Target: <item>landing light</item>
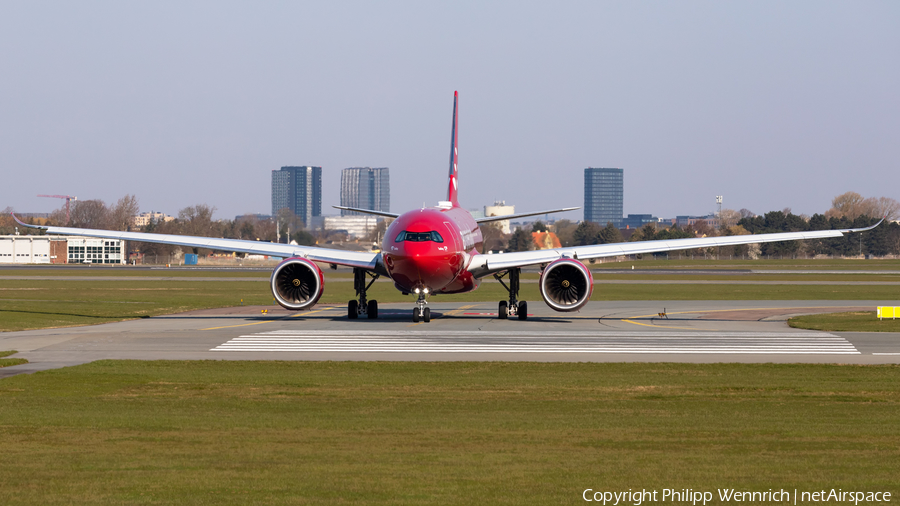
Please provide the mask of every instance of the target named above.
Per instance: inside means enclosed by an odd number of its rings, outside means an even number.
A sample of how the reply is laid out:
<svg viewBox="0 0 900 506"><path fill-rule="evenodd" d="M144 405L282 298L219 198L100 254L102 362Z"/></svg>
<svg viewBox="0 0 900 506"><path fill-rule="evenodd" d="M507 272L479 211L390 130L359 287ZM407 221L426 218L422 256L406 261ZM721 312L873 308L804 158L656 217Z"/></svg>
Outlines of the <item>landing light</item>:
<svg viewBox="0 0 900 506"><path fill-rule="evenodd" d="M423 291L426 295L429 291L427 287L423 289Z"/></svg>
<svg viewBox="0 0 900 506"><path fill-rule="evenodd" d="M420 289L418 288L417 288L413 291L417 294L420 293Z"/></svg>

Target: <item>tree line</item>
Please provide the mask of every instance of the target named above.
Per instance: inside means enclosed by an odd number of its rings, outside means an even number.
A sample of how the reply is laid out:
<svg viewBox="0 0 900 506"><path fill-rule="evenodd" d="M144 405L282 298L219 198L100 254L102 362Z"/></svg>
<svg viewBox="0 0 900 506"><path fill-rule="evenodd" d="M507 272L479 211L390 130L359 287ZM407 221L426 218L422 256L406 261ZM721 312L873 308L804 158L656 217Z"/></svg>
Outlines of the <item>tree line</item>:
<svg viewBox="0 0 900 506"><path fill-rule="evenodd" d="M682 238L856 228L868 227L883 217L889 222L867 233L846 235L839 238L723 247L715 251L695 249L696 254L753 257L758 255L779 256L811 256L900 255L900 225L891 221L900 217L900 203L890 197L864 198L856 192L847 192L832 199L832 206L825 213L809 216L793 214L789 208L759 216L745 209L738 211L724 209L718 216L718 228L702 222L684 227L650 223L636 229L622 231L609 222L605 226L585 221L577 223L564 219L549 226L537 220L531 227L521 227L511 234L503 234L496 223L483 224L484 250L524 251L535 248L531 232L554 232L563 247L635 241L666 240ZM177 235L188 235L288 243L293 241L301 245L323 244L347 240L346 234L336 231L308 231L301 220L288 209L279 210L275 220L260 220L252 216L231 220L213 220L215 208L204 204L182 208L173 221L152 222L141 231ZM64 206L50 214L47 220L30 219L33 224L41 221L46 225L117 230L133 230L133 220L139 211L138 199L133 195L127 195L109 206L101 200L74 201L68 225ZM179 247L163 244L132 242L129 250L166 257ZM0 216L0 235L13 234L15 227L8 207ZM385 219L365 240L379 242L388 223ZM41 234L39 230L19 228L19 234ZM194 253L209 254L208 250L194 249Z"/></svg>
<svg viewBox="0 0 900 506"><path fill-rule="evenodd" d="M201 236L288 243L292 241L304 245L316 244L317 240L332 240L336 234L322 234L318 237L306 230L303 222L288 209L284 209L278 213L277 220L261 220L252 215L233 220L214 220L215 207L203 204L182 208L173 221L153 221L139 229L132 224L139 211L138 201L134 195L127 195L110 206L100 199L73 201L68 223L64 207L53 212L45 219L25 218L24 222L32 224L125 231L139 231L163 234ZM128 251L165 257L174 253L178 246L130 241ZM15 223L10 214L12 210L8 208L0 216L0 235L12 234L16 229ZM35 229L18 227L18 233L38 235L44 232ZM208 254L209 250L192 248L193 253Z"/></svg>
<svg viewBox="0 0 900 506"><path fill-rule="evenodd" d="M597 223L585 221L575 223L569 220L560 220L549 227L538 220L530 227L521 227L511 234L501 234L496 226L486 225L482 227L486 250L522 251L534 248L531 232L553 231L563 247L602 244L632 241L667 240L684 238L859 228L871 226L884 216L886 223L869 232L846 235L838 238L735 246L707 249L689 250L686 254L697 254L705 256L726 256L755 258L759 256L815 256L900 255L900 224L894 222L900 215L900 203L891 198L864 198L853 191L836 196L832 201L832 207L824 213L811 216L793 214L789 208L779 211L772 211L759 216L746 209L738 211L725 209L718 215L718 227L703 221L682 228L677 225L668 226L661 223L648 223L637 229L622 231L609 222L604 227Z"/></svg>

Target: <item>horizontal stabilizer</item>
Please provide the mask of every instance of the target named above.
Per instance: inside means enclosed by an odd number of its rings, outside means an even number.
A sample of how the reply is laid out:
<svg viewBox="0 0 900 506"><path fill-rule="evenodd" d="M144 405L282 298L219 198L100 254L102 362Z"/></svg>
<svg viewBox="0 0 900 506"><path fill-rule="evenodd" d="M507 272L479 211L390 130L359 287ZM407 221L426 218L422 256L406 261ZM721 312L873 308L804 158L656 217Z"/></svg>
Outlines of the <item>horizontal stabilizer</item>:
<svg viewBox="0 0 900 506"><path fill-rule="evenodd" d="M362 213L392 218L395 218L399 217L399 214L366 209L338 206L331 206L336 209L345 210Z"/></svg>
<svg viewBox="0 0 900 506"><path fill-rule="evenodd" d="M570 211L580 209L580 207L569 207L571 208L566 208L525 213L499 216L493 216L476 219L476 222L480 224L482 223L505 220L523 217L534 216L553 213Z"/></svg>

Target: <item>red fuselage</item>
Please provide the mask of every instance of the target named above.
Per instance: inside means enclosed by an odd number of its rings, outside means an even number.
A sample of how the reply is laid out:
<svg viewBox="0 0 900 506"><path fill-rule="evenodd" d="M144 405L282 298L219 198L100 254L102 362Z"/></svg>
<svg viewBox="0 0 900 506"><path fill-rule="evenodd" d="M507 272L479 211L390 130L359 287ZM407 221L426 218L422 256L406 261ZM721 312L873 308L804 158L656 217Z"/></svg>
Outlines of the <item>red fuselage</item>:
<svg viewBox="0 0 900 506"><path fill-rule="evenodd" d="M475 290L479 282L466 269L471 257L478 254L482 246L482 235L479 227L468 211L459 207L443 208L426 208L405 213L398 217L388 228L382 244L382 252L385 268L400 291L408 293L427 288L428 293L460 293Z"/></svg>

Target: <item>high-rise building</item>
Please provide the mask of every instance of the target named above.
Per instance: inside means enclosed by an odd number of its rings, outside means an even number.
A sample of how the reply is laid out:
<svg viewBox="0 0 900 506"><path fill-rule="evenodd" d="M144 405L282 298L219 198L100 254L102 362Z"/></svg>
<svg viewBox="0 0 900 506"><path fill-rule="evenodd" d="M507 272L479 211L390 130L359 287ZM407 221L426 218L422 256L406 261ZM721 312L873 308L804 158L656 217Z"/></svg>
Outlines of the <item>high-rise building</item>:
<svg viewBox="0 0 900 506"><path fill-rule="evenodd" d="M272 215L277 216L278 211L285 208L289 209L308 226L313 216L321 216L322 189L321 176L322 167L302 166L285 166L278 170L272 170Z"/></svg>
<svg viewBox="0 0 900 506"><path fill-rule="evenodd" d="M623 168L585 168L584 173L584 220L594 222L604 226L610 221L617 227L621 226L623 215Z"/></svg>
<svg viewBox="0 0 900 506"><path fill-rule="evenodd" d="M341 206L387 212L390 212L389 168L354 167L343 170L341 180ZM362 214L357 212L342 210L341 216Z"/></svg>

